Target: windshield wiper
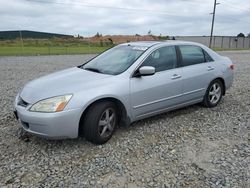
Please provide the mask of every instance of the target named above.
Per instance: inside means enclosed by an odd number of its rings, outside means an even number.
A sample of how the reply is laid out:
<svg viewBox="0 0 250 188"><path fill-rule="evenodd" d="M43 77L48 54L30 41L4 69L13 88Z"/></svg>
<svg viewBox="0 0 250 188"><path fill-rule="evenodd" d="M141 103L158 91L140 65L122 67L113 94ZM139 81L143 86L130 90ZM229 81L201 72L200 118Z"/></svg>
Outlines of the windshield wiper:
<svg viewBox="0 0 250 188"><path fill-rule="evenodd" d="M84 70L88 70L93 72L102 73L99 69L95 68L83 68Z"/></svg>

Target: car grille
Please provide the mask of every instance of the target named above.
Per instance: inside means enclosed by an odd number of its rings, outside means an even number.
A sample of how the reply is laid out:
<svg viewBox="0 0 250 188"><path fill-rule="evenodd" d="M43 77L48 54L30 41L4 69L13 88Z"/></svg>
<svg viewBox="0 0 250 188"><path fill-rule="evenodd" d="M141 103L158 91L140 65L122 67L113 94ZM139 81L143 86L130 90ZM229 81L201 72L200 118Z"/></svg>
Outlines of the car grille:
<svg viewBox="0 0 250 188"><path fill-rule="evenodd" d="M25 101L20 97L19 96L18 103L17 104L23 107L26 107L30 104Z"/></svg>

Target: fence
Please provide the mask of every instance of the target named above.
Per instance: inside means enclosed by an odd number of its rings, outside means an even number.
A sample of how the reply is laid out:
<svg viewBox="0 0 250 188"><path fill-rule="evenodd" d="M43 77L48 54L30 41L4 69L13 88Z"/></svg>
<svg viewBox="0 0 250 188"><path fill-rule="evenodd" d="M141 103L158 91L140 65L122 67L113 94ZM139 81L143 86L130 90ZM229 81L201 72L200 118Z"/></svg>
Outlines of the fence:
<svg viewBox="0 0 250 188"><path fill-rule="evenodd" d="M250 37L242 37L224 36L214 36L212 39L212 48L231 49L249 49L250 47ZM178 36L174 38L177 40L189 41L201 43L207 46L209 46L210 37L208 36Z"/></svg>

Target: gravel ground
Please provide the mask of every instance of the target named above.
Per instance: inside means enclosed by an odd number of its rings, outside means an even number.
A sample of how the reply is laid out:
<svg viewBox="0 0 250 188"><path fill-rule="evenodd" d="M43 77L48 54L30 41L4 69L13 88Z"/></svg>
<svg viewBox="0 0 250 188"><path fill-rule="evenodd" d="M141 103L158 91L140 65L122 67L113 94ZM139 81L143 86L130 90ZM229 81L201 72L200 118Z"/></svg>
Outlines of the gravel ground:
<svg viewBox="0 0 250 188"><path fill-rule="evenodd" d="M208 109L199 105L195 105L134 123L129 127L119 127L114 136L107 144L100 146L93 145L82 138L71 140L52 141L40 138L27 134L23 134L12 114L12 106L14 97L20 88L28 81L51 72L80 64L93 56L90 55L60 56L16 57L0 57L0 103L2 108L0 114L0 187L50 187L54 186L61 187L250 187L250 85L250 51L236 51L232 52L219 52L229 57L236 63L234 84L218 106L212 109Z"/></svg>

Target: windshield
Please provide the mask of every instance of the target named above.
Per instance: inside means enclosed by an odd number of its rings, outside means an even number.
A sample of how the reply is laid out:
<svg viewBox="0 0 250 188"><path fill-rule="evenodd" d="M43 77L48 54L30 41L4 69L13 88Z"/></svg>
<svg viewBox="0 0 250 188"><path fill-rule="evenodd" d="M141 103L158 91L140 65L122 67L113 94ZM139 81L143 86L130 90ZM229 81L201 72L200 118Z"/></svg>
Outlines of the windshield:
<svg viewBox="0 0 250 188"><path fill-rule="evenodd" d="M106 74L116 75L121 73L128 69L140 56L147 49L146 47L126 45L122 45L113 48L107 51L88 62L87 64L83 65L83 69L90 71Z"/></svg>

